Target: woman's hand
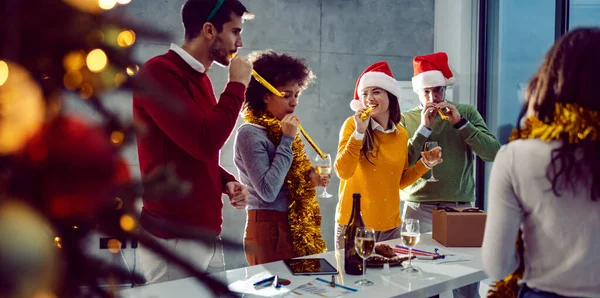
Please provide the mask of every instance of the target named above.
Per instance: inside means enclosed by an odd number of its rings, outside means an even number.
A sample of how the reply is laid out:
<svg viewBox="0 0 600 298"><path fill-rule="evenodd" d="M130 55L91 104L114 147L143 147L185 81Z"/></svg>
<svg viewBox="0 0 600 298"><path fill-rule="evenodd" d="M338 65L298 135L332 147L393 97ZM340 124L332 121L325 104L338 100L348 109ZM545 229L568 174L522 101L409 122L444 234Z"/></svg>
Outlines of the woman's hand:
<svg viewBox="0 0 600 298"><path fill-rule="evenodd" d="M299 120L297 116L293 114L288 114L284 116L284 117L281 121L283 135L289 136L291 137L295 137L299 123Z"/></svg>
<svg viewBox="0 0 600 298"><path fill-rule="evenodd" d="M431 168L443 162L442 155L442 148L439 146L436 147L432 149L433 150L421 152L422 160L422 161L427 167Z"/></svg>
<svg viewBox="0 0 600 298"><path fill-rule="evenodd" d="M366 108L362 108L358 110L357 110L354 116L354 120L357 132L363 134L365 133L369 119L363 120L360 119L361 114L366 110Z"/></svg>
<svg viewBox="0 0 600 298"><path fill-rule="evenodd" d="M312 182L318 187L326 187L328 184L331 178L331 173L325 176L322 176L317 173L316 167L312 167L310 171L309 175Z"/></svg>

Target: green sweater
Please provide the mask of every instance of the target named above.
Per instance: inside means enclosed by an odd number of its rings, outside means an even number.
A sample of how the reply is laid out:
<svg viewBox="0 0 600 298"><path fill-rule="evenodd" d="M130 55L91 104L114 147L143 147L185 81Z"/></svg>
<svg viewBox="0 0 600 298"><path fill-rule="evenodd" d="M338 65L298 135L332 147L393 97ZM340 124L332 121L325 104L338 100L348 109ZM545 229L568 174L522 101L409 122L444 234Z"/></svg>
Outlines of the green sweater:
<svg viewBox="0 0 600 298"><path fill-rule="evenodd" d="M437 141L442 150L443 163L433 167L434 175L440 182L425 182L431 175L431 171L410 186L402 190L401 196L404 200L414 202L436 201L469 202L475 201L475 184L473 172L475 153L485 161L492 162L500 146L496 137L490 132L481 116L475 108L469 105L450 103L455 106L461 115L470 122L461 130L455 129L449 121L442 120L441 117L436 117L431 127L431 135L426 137L417 131L421 123L421 107L417 107L402 114L401 123L406 129L410 138L408 142L408 157L411 165L418 161L426 141Z"/></svg>

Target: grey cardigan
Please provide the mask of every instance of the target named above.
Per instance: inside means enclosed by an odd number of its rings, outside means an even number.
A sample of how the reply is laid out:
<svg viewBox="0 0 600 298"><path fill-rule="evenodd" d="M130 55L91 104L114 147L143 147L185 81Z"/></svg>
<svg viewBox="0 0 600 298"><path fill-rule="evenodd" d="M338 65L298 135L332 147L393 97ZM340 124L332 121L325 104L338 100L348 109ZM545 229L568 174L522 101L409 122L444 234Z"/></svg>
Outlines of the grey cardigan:
<svg viewBox="0 0 600 298"><path fill-rule="evenodd" d="M521 258L515 249L515 241L519 229L523 230L524 262L525 267L523 281L530 287L571 297L598 297L600 290L600 202L590 200L590 181L584 181L591 176L584 166L579 169L586 172L584 179L576 182L575 189L560 188L560 198L552 192L550 183L546 177L546 172L554 150L562 144L558 141L546 142L536 139L514 141L502 147L496 156L491 172L488 192L489 204L482 249L482 259L485 271L492 279L501 279L518 267Z"/></svg>
<svg viewBox="0 0 600 298"><path fill-rule="evenodd" d="M275 146L268 138L267 133L265 128L255 124L245 123L237 129L234 144L234 163L238 171L240 181L248 186L249 196L247 210L271 210L287 212L290 201L289 191L284 184L285 178L291 166L293 158L291 147L294 138L287 136L283 136L279 145Z"/></svg>

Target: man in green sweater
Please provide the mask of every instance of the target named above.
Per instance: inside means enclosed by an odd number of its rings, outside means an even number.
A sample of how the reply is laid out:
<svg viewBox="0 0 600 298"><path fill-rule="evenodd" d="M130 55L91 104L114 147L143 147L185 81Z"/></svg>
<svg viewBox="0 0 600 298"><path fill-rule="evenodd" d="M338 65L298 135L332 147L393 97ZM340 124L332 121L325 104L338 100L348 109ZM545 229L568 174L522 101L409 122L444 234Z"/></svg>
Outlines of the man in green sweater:
<svg viewBox="0 0 600 298"><path fill-rule="evenodd" d="M453 84L454 78L448 64L448 57L446 53L440 52L422 56L418 56L413 59L414 73L412 80L413 90L419 95L420 106L403 113L401 121L410 136L408 143L408 153L409 163L413 164L418 160L426 142L435 141L442 149L444 162L436 166L434 173L430 171L412 185L402 190L401 197L405 201L402 219L410 218L419 219L421 233L432 232L432 210L436 207L469 207L474 205L475 197L475 183L473 173L475 153L485 161L492 162L500 146L496 137L491 134L480 114L470 105L447 102L445 98L446 87ZM454 290L454 297L478 297L477 290L478 283ZM435 182L426 181L433 175L439 181Z"/></svg>

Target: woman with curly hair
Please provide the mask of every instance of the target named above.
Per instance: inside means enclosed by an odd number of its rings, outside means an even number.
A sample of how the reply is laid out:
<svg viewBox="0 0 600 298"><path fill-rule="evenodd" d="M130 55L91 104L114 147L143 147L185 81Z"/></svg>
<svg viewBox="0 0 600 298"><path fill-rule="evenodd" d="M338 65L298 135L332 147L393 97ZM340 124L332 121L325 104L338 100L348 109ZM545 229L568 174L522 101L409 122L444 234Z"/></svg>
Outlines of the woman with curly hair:
<svg viewBox="0 0 600 298"><path fill-rule="evenodd" d="M315 186L326 186L331 177L320 177L312 166L297 131L300 122L298 116L294 113L298 104L300 95L314 80L314 75L303 60L271 51L261 51L250 54L254 70L281 93L283 97L277 96L256 80L252 80L247 89L242 115L245 122L236 132L234 148L234 163L238 170L241 182L248 186L249 194L244 242L245 256L250 265L262 264L284 259L324 252L326 248L321 233L320 226L321 218L315 190Z"/></svg>
<svg viewBox="0 0 600 298"><path fill-rule="evenodd" d="M517 269L511 276L496 284L496 297L511 297L518 290L518 297L597 297L600 292L600 255L598 246L600 234L600 156L597 151L600 146L600 101L598 97L598 84L600 77L600 28L579 28L568 33L555 43L546 55L540 68L529 83L526 94L527 101L518 118L528 117L513 133L513 141L501 148L496 156L490 176L488 216L482 250L482 259L486 273L492 278L501 279ZM521 275L520 291L516 282ZM519 245L517 250L514 244L518 236Z"/></svg>

